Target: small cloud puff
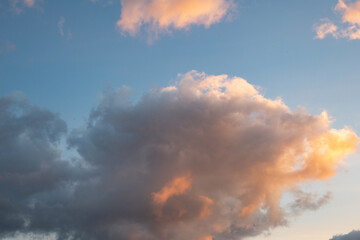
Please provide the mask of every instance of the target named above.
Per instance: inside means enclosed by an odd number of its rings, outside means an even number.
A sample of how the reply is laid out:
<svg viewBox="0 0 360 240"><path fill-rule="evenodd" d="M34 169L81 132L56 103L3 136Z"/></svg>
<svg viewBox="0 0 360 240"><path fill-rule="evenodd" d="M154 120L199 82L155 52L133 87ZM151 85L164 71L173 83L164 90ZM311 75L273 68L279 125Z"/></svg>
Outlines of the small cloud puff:
<svg viewBox="0 0 360 240"><path fill-rule="evenodd" d="M340 14L342 23L341 25L336 25L328 19L323 19L321 23L317 24L314 26L316 34L315 39L324 39L327 35L331 35L335 38L347 38L351 40L360 39L360 0L354 2L343 0L339 0L336 6L335 5L334 11Z"/></svg>
<svg viewBox="0 0 360 240"><path fill-rule="evenodd" d="M166 1L158 0L122 0L122 10L120 19L117 21L117 25L122 32L127 33L133 36L139 32L142 26L146 26L147 29L150 35L157 37L159 32L168 32L174 29L188 29L193 25L202 25L207 27L222 20L235 6L232 0L170 0Z"/></svg>

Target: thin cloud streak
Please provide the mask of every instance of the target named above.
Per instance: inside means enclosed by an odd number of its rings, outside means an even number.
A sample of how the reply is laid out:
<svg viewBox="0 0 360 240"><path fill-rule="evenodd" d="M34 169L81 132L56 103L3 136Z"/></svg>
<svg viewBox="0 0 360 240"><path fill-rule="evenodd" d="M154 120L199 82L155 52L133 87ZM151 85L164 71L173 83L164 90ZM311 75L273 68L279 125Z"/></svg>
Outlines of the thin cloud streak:
<svg viewBox="0 0 360 240"><path fill-rule="evenodd" d="M65 36L64 25L65 27L65 22L66 22L65 18L61 16L59 20L57 26L58 24L58 30L61 36L63 37ZM72 38L72 34L69 30L66 35L67 39L71 39Z"/></svg>

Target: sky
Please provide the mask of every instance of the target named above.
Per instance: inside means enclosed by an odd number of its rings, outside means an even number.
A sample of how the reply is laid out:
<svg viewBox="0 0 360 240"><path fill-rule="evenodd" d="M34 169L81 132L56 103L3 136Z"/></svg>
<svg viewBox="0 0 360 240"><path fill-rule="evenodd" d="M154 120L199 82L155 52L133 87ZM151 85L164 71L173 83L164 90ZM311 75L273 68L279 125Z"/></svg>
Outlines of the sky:
<svg viewBox="0 0 360 240"><path fill-rule="evenodd" d="M249 239L258 240L334 240L359 239L360 203L358 137L360 133L360 114L358 110L360 83L360 0L304 0L300 1L234 0L0 0L0 239L18 239L193 240Z"/></svg>

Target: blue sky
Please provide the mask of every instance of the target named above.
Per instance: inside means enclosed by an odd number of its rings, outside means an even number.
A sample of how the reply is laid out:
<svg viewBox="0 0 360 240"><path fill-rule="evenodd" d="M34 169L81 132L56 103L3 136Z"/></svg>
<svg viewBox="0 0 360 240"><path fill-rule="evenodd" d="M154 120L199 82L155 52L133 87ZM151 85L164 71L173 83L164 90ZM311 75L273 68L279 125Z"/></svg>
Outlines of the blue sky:
<svg viewBox="0 0 360 240"><path fill-rule="evenodd" d="M225 74L243 77L253 84L261 86L268 97L282 97L291 108L302 104L316 113L325 108L340 121L354 126L359 118L356 114L342 118L349 113L352 102L356 101L359 70L356 65L359 42L345 39L334 39L314 40L313 25L322 18L334 15L332 8L336 5L336 1L306 1L298 2L242 1L238 2L237 13L231 20L215 24L208 28L196 26L187 31L175 31L171 34L161 36L151 45L147 44L146 33L142 33L137 37L124 36L115 28L121 12L121 4L116 0L110 5L100 2L94 4L89 1L40 2L38 8L25 8L21 14L14 14L4 1L1 11L1 41L4 46L8 42L15 44L17 50L1 55L1 94L6 94L17 90L24 92L34 103L53 109L69 120L80 117L75 115L87 116L88 111L97 101L96 96L108 86L114 87L129 86L139 93L155 86L164 86L176 78L178 73L184 73L193 69L211 74ZM65 18L64 33L71 32L71 39L59 34L58 23L61 17ZM73 108L67 108L70 102ZM356 121L349 123L355 117Z"/></svg>
<svg viewBox="0 0 360 240"><path fill-rule="evenodd" d="M281 98L292 109L303 105L312 114L319 115L324 109L335 120L331 127L342 128L347 125L359 134L360 113L357 106L360 101L360 69L359 65L360 40L343 37L336 38L329 35L322 39L315 39L316 34L315 25L325 18L341 22L341 15L333 10L338 0L306 0L298 1L238 0L232 14L209 26L192 25L187 29L173 29L149 41L149 34L144 26L135 37L123 32L116 25L123 11L121 1L99 0L95 2L89 0L63 1L40 0L29 6L20 1L15 9L11 0L2 0L0 4L0 85L0 96L5 96L13 92L19 91L26 95L31 103L59 114L70 130L84 126L91 110L97 106L103 91L127 86L131 88L135 100L151 89L175 84L178 75L194 70L211 75L225 74L243 78L253 85L261 87L260 92L270 99ZM360 171L359 156L355 155L347 160L348 165L342 166L338 175L331 180L313 187L321 192L332 191L334 199L315 212L306 212L285 228L275 229L272 235L254 237L255 240L272 239L302 240L307 239L327 240L336 234L349 232L359 227L359 217L353 214L359 208L360 190L356 183L360 180L356 173ZM346 221L338 223L342 213ZM299 236L300 232L307 231L312 232Z"/></svg>

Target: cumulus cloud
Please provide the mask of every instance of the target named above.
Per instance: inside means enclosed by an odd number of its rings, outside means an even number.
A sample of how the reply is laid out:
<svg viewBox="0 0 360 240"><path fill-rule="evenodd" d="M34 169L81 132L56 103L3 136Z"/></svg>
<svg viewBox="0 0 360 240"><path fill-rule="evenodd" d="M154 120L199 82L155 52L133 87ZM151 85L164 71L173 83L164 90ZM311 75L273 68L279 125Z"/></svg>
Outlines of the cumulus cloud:
<svg viewBox="0 0 360 240"><path fill-rule="evenodd" d="M9 150L0 158L6 177L13 170L19 178L29 173L53 170L52 174L29 174L37 176L35 182L25 181L25 186L13 184L12 188L3 187L2 217L0 221L10 225L0 224L2 233L25 232L55 234L59 240L68 239L184 240L238 239L259 234L276 226L285 225L294 212L298 214L305 210L315 210L330 199L329 194L319 198L301 191L301 183L325 180L336 174L336 168L347 155L354 152L359 140L355 133L347 127L339 130L332 129L326 112L313 116L302 109L292 111L279 99L273 100L265 98L256 87L241 78L224 75L212 76L192 71L179 77L178 83L173 86L151 90L135 103L129 99L129 89L123 88L104 95L98 107L93 110L86 127L72 131L68 139L68 145L79 152L83 167L76 167L61 162L55 143L61 133L65 131L65 125L57 116L47 111L27 106L27 112L6 111L0 119L0 129L5 132L2 147ZM279 205L282 195L287 192L294 192L294 203L288 207ZM11 103L5 106L20 105L12 100L5 100ZM13 158L22 163L13 167ZM30 141L34 135L42 142ZM40 120L34 124L27 118ZM14 140L8 140L7 136L13 136ZM18 123L22 128L10 124ZM20 145L24 137L26 144ZM6 133L11 130L18 134Z"/></svg>
<svg viewBox="0 0 360 240"><path fill-rule="evenodd" d="M355 231L355 230L347 234L343 235L339 235L335 236L329 240L356 240L360 239L360 231Z"/></svg>
<svg viewBox="0 0 360 240"><path fill-rule="evenodd" d="M195 25L202 25L207 27L222 20L234 7L233 0L170 0L166 1L158 0L122 0L122 10L120 19L117 21L117 25L122 32L127 33L133 36L138 33L142 26L146 26L150 34L156 36L160 32L167 32L173 29L189 29L190 26Z"/></svg>
<svg viewBox="0 0 360 240"><path fill-rule="evenodd" d="M338 26L331 21L327 19L323 20L322 23L315 25L316 37L314 38L322 39L329 35L330 35L336 38L347 38L351 40L360 39L360 0L356 0L355 2L348 0L349 1L343 0L339 0L337 4L334 9L334 11L341 15L341 24Z"/></svg>

